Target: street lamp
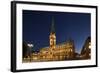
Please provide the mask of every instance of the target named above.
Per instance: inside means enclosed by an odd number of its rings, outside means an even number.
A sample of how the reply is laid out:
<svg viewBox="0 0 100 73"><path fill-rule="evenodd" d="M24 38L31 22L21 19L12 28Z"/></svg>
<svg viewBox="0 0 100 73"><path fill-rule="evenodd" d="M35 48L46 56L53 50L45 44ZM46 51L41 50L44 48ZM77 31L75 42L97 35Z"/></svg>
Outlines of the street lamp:
<svg viewBox="0 0 100 73"><path fill-rule="evenodd" d="M32 49L34 45L29 43L29 44L26 45L29 47L29 50L30 62L31 60Z"/></svg>
<svg viewBox="0 0 100 73"><path fill-rule="evenodd" d="M31 48L32 47L35 45L31 44L27 44L27 46Z"/></svg>

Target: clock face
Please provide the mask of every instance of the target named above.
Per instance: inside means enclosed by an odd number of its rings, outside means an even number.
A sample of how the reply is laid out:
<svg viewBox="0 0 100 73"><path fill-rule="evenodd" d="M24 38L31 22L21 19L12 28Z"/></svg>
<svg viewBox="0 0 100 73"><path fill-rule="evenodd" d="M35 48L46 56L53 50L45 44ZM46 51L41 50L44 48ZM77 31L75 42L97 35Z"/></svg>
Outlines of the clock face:
<svg viewBox="0 0 100 73"><path fill-rule="evenodd" d="M54 45L56 41L56 39L55 41L56 37L53 33L51 36L50 34L50 45Z"/></svg>
<svg viewBox="0 0 100 73"><path fill-rule="evenodd" d="M51 39L50 42L51 46L53 43L53 39Z"/></svg>

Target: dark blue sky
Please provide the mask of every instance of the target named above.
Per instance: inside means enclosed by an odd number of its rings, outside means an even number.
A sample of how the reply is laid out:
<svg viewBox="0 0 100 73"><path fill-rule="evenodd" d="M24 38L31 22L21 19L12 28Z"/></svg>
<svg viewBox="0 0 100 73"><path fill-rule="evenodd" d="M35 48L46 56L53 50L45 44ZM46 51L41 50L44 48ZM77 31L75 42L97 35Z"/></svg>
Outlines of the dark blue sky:
<svg viewBox="0 0 100 73"><path fill-rule="evenodd" d="M52 18L54 18L55 29L56 33L56 37L57 43L65 42L66 41L70 38L74 40L75 46L77 52L80 52L80 50L82 47L84 43L86 38L91 35L90 30L91 30L90 26L91 28L91 15L88 13L75 13L67 12L69 13L65 12L53 12L41 11L37 11L23 10L23 40L29 43L35 44L34 45L34 50L37 50L42 47L49 46L49 36L52 22Z"/></svg>

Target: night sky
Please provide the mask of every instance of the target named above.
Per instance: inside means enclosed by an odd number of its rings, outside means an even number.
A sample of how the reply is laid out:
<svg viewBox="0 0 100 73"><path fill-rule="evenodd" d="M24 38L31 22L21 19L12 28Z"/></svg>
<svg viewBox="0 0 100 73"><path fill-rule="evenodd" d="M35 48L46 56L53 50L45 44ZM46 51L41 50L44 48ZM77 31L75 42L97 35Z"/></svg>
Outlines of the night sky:
<svg viewBox="0 0 100 73"><path fill-rule="evenodd" d="M91 15L88 13L79 13L63 12L58 12L36 11L27 10L23 10L23 41L27 41L25 42L34 44L34 48L33 48L35 51L40 49L40 48L49 46L49 37L51 29L52 19L54 19L55 29L56 34L56 38L57 44L63 42L67 41L70 37L73 41L74 39L75 47L76 52L80 52L81 49L87 37L91 35L91 27L90 29L91 25Z"/></svg>

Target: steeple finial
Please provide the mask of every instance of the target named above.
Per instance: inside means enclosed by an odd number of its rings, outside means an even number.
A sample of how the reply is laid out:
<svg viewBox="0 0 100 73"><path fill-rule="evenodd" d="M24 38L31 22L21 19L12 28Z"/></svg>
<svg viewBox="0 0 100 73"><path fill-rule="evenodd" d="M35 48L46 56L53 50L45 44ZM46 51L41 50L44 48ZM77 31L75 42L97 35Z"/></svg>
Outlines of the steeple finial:
<svg viewBox="0 0 100 73"><path fill-rule="evenodd" d="M55 33L54 21L54 17L52 17L52 21L51 28L51 33Z"/></svg>

